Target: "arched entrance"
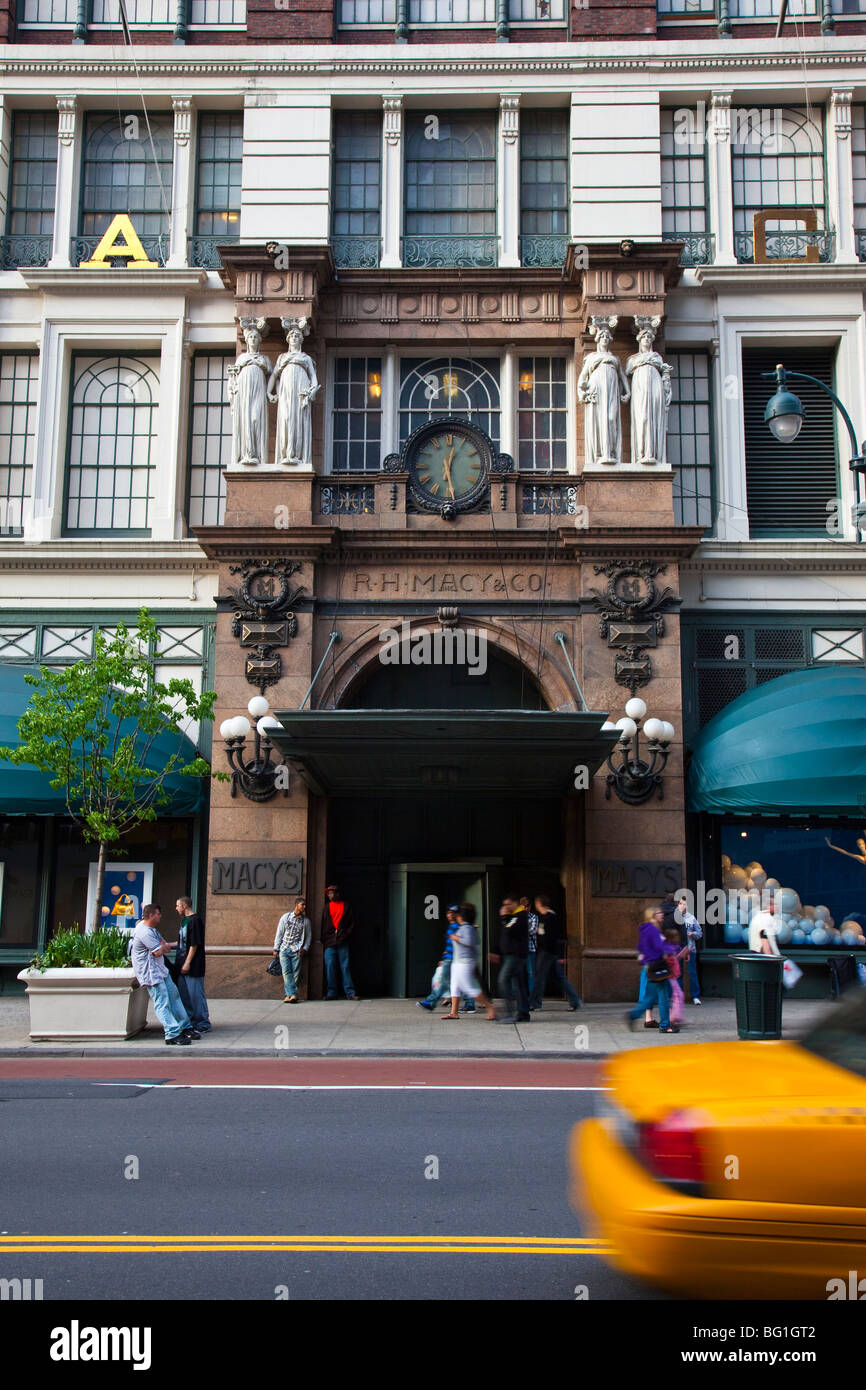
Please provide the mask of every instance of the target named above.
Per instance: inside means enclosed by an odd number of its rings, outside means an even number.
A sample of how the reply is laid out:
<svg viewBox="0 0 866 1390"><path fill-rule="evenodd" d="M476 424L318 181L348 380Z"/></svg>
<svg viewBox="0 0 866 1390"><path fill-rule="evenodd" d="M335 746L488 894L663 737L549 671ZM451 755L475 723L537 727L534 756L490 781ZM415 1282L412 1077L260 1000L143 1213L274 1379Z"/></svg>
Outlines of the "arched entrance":
<svg viewBox="0 0 866 1390"><path fill-rule="evenodd" d="M509 776L509 747L501 749L502 787L491 793L481 771L463 770L449 782L447 768L426 766L422 743L418 746L416 786L387 791L373 781L367 795L331 795L328 806L328 870L352 901L361 926L353 955L353 969L361 993L417 997L425 995L445 940L445 913L449 903L469 900L477 909L484 963L495 936L498 906L504 890L530 895L546 891L562 909L560 877L563 854L563 797L559 788L546 794L523 788L518 762ZM438 711L514 712L547 710L548 705L531 670L509 653L488 643L484 670L472 675L466 665L385 665L375 658L346 689L340 708L370 711L412 711L436 733Z"/></svg>

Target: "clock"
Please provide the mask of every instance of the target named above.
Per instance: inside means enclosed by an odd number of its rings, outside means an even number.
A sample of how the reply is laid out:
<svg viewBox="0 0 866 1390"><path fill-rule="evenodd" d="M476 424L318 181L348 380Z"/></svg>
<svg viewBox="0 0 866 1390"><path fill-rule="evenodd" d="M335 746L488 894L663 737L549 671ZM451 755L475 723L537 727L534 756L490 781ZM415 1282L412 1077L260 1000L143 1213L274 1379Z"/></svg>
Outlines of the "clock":
<svg viewBox="0 0 866 1390"><path fill-rule="evenodd" d="M437 512L445 519L453 519L459 513L471 510L487 496L490 472L510 471L513 462L506 456L497 454L488 435L461 417L443 416L431 420L419 427L409 436L400 455L390 455L384 464L386 471L399 471L408 473L410 496L419 509L428 512Z"/></svg>

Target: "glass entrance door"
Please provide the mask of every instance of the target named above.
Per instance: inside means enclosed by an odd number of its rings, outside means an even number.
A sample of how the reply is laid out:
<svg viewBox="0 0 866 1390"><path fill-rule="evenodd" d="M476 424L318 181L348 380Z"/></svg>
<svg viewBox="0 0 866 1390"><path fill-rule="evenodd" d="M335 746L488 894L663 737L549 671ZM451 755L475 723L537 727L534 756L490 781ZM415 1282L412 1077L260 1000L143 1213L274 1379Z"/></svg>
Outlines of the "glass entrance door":
<svg viewBox="0 0 866 1390"><path fill-rule="evenodd" d="M487 864L419 864L392 865L390 891L389 945L391 992L398 997L423 998L429 992L433 975L445 947L448 905L468 901L475 907L482 969L487 950Z"/></svg>

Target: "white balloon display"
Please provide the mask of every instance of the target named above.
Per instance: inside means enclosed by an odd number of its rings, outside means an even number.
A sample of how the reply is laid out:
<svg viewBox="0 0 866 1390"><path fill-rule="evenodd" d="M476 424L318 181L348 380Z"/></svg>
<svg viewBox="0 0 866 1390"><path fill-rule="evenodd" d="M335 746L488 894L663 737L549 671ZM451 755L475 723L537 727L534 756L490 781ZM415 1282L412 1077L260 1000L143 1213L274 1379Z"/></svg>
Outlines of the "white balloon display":
<svg viewBox="0 0 866 1390"><path fill-rule="evenodd" d="M723 871L728 869L731 865L731 858L727 855L723 854L721 857L721 866Z"/></svg>
<svg viewBox="0 0 866 1390"><path fill-rule="evenodd" d="M819 947L827 945L829 938L829 933L821 926L816 926L813 930L810 938L812 945Z"/></svg>
<svg viewBox="0 0 866 1390"><path fill-rule="evenodd" d="M841 941L846 946L854 946L858 945L860 939L857 932L849 929L846 929L841 931Z"/></svg>
<svg viewBox="0 0 866 1390"><path fill-rule="evenodd" d="M767 879L767 874L761 867L752 871L751 876L751 881L754 887L761 889L766 885Z"/></svg>
<svg viewBox="0 0 866 1390"><path fill-rule="evenodd" d="M785 921L779 928L777 932L777 940L780 945L786 944L791 940L793 933L793 929L789 922Z"/></svg>
<svg viewBox="0 0 866 1390"><path fill-rule="evenodd" d="M799 929L792 930L791 940L791 944L795 946L803 946L806 942L806 936L804 932Z"/></svg>
<svg viewBox="0 0 866 1390"><path fill-rule="evenodd" d="M819 905L814 908L814 918L823 918L826 922L830 920L831 916L829 908L823 905Z"/></svg>
<svg viewBox="0 0 866 1390"><path fill-rule="evenodd" d="M778 890L781 886L779 880L775 878L768 878L764 885L765 889L772 891Z"/></svg>
<svg viewBox="0 0 866 1390"><path fill-rule="evenodd" d="M800 912L800 902L799 897L795 890L791 888L779 888L775 894L775 898L777 910L786 913Z"/></svg>

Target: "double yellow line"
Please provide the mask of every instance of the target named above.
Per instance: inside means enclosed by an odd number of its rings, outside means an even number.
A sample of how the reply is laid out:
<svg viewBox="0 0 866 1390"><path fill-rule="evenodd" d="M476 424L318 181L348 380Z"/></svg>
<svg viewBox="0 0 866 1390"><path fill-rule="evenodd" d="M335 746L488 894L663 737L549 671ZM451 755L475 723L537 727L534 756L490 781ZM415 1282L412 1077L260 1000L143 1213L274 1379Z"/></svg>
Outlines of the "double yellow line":
<svg viewBox="0 0 866 1390"><path fill-rule="evenodd" d="M567 1238L508 1236L406 1236L270 1235L266 1236L170 1235L106 1235L100 1236L0 1235L0 1254L117 1254L182 1253L264 1253L277 1252L318 1253L489 1254L602 1255L609 1253L609 1243L590 1237Z"/></svg>

